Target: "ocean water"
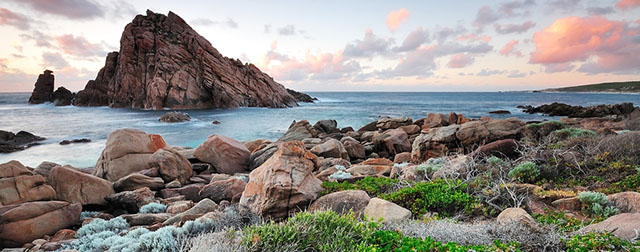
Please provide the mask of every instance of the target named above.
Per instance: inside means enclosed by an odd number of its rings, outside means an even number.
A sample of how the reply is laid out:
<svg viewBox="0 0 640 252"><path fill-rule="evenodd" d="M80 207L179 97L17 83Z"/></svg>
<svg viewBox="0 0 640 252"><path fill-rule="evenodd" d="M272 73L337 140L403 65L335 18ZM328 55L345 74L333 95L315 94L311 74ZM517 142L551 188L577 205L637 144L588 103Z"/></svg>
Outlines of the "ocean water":
<svg viewBox="0 0 640 252"><path fill-rule="evenodd" d="M158 121L159 117L167 111L156 111L99 107L56 107L51 104L31 105L27 103L30 93L0 93L0 130L16 132L22 130L47 138L42 145L35 146L23 151L7 154L0 154L0 164L15 159L26 165L34 167L43 161L48 161L80 167L90 167L94 166L110 132L122 128L134 128L162 135L169 145L196 147L213 134L225 135L241 141L247 141L261 138L275 140L285 132L293 120L309 120L312 124L321 119L336 119L339 127L351 126L356 129L382 116L398 117L407 115L415 120L424 117L429 113L444 113L455 112L471 118L478 118L493 110L509 110L512 115L489 115L494 118L518 117L523 120L543 120L552 118L539 115L526 114L517 109L517 105L539 105L554 102L560 102L576 105L584 105L611 104L623 102L633 102L637 107L640 103L640 95L630 94L557 93L502 92L472 93L454 92L432 93L325 92L313 92L309 94L320 99L316 102L286 109L248 108L193 110L186 110L192 117L192 121L180 123L163 123ZM59 145L59 141L89 137L93 142L83 144ZM211 123L216 119L222 123L215 125Z"/></svg>

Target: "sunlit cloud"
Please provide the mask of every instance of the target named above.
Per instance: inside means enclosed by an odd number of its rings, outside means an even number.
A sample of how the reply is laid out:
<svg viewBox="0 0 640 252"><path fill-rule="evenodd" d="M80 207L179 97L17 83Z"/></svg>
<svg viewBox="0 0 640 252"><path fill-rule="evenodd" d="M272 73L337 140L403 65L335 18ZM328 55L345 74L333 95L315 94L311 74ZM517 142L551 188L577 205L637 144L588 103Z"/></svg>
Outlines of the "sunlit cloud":
<svg viewBox="0 0 640 252"><path fill-rule="evenodd" d="M621 10L626 10L635 8L640 7L640 0L620 0L620 1L616 3L616 8L620 9Z"/></svg>
<svg viewBox="0 0 640 252"><path fill-rule="evenodd" d="M511 40L506 44L499 50L499 54L506 56L513 55L520 57L522 57L523 56L521 52L516 50L515 51L515 47L518 43L518 40Z"/></svg>
<svg viewBox="0 0 640 252"><path fill-rule="evenodd" d="M407 9L403 8L402 9L390 12L387 16L386 20L386 24L388 28L392 31L395 31L399 25L405 22L410 17L410 13Z"/></svg>

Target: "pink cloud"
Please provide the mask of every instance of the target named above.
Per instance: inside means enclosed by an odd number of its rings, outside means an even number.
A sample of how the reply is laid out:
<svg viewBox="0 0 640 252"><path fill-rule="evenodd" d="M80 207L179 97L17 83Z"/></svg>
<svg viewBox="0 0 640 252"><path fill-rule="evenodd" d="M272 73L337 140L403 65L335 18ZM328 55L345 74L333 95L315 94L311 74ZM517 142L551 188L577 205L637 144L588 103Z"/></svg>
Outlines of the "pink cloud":
<svg viewBox="0 0 640 252"><path fill-rule="evenodd" d="M450 68L462 68L467 66L473 63L474 62L474 58L467 54L460 53L452 56L450 60L447 65Z"/></svg>
<svg viewBox="0 0 640 252"><path fill-rule="evenodd" d="M410 13L407 9L403 8L402 9L390 12L387 16L386 20L386 24L388 28L392 31L396 31L394 30L401 24L405 22L409 18L410 14Z"/></svg>
<svg viewBox="0 0 640 252"><path fill-rule="evenodd" d="M518 44L518 40L513 40L509 42L506 45L500 49L499 52L502 55L507 56L512 54L518 56L518 57L522 57L523 56L521 52L514 49L517 44Z"/></svg>
<svg viewBox="0 0 640 252"><path fill-rule="evenodd" d="M81 57L103 56L107 54L106 53L103 47L99 44L95 44L91 43L81 36L74 36L70 34L66 34L61 36L55 37L57 43L63 51L64 53Z"/></svg>
<svg viewBox="0 0 640 252"><path fill-rule="evenodd" d="M640 0L621 0L617 3L616 4L616 8L620 9L621 10L625 10L640 7Z"/></svg>
<svg viewBox="0 0 640 252"><path fill-rule="evenodd" d="M13 12L5 8L0 8L0 25L10 25L22 30L28 30L30 27L33 20L21 14Z"/></svg>
<svg viewBox="0 0 640 252"><path fill-rule="evenodd" d="M459 35L459 36L455 38L459 41L469 40L470 41L483 41L484 43L488 43L491 39L491 37L487 35L483 36L479 36L475 34L467 34L465 35Z"/></svg>
<svg viewBox="0 0 640 252"><path fill-rule="evenodd" d="M640 66L635 55L640 55L640 44L635 42L640 34L640 27L630 27L628 23L617 21L612 21L602 17L569 17L558 19L550 26L534 34L533 40L537 49L531 53L530 63L546 64L567 63L579 61L589 61L578 70L589 73L630 71L637 71Z"/></svg>
<svg viewBox="0 0 640 252"><path fill-rule="evenodd" d="M501 34L519 33L523 33L527 31L535 26L535 23L531 21L527 21L522 24L504 24L506 25L495 24L494 27L496 31L497 32Z"/></svg>

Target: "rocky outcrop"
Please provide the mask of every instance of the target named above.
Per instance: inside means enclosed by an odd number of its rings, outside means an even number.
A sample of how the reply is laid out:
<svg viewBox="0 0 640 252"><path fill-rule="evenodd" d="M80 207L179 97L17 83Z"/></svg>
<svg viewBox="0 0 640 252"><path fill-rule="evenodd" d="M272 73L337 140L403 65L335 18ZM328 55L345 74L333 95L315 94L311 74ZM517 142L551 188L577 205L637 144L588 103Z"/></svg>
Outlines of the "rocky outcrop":
<svg viewBox="0 0 640 252"><path fill-rule="evenodd" d="M34 174L19 162L17 161L11 161L0 165L0 206L40 200L50 200L55 198L56 193L52 187L46 183L46 179L40 175Z"/></svg>
<svg viewBox="0 0 640 252"><path fill-rule="evenodd" d="M5 131L0 130L0 153L9 153L23 150L32 146L40 144L38 142L46 139L43 137L37 136L25 131L20 131L15 134L11 132Z"/></svg>
<svg viewBox="0 0 640 252"><path fill-rule="evenodd" d="M359 190L346 190L325 195L316 200L309 208L309 211L317 211L330 210L340 214L347 214L351 211L356 214L361 214L367 206L370 200L369 195L365 191Z"/></svg>
<svg viewBox="0 0 640 252"><path fill-rule="evenodd" d="M280 219L288 216L307 206L312 200L316 199L318 193L322 190L321 183L312 173L318 163L317 157L305 148L303 143L299 141L290 141L282 144L277 152L262 165L250 173L249 180L240 200L240 205L245 206L262 215L269 218Z"/></svg>
<svg viewBox="0 0 640 252"><path fill-rule="evenodd" d="M294 121L292 123L285 134L277 140L283 142L296 140L301 141L306 138L314 138L318 137L318 132L307 120L303 120L298 122Z"/></svg>
<svg viewBox="0 0 640 252"><path fill-rule="evenodd" d="M231 138L220 135L212 135L202 144L196 148L194 155L197 158L202 161L210 164L220 173L232 174L246 171L248 167L248 164L251 153L244 144Z"/></svg>
<svg viewBox="0 0 640 252"><path fill-rule="evenodd" d="M53 235L59 230L70 227L76 224L80 221L80 215L82 208L80 204L71 204L67 202L59 201L47 201L45 202L31 202L0 207L0 240L2 243L0 247L19 247L34 240L42 237L46 235Z"/></svg>
<svg viewBox="0 0 640 252"><path fill-rule="evenodd" d="M105 147L102 152L101 156L98 160L94 171L94 175L108 180L114 182L127 175L150 168L149 163L150 157L158 150L168 146L160 135L152 134L148 134L143 131L132 129L120 129L113 132L108 136Z"/></svg>
<svg viewBox="0 0 640 252"><path fill-rule="evenodd" d="M84 90L79 92L73 105L82 106L101 106L155 109L169 108L180 109L222 108L246 106L253 107L272 107L276 108L296 106L298 101L309 101L308 97L288 91L284 86L274 81L272 77L262 72L254 64L243 64L240 60L224 57L204 38L195 31L179 16L170 11L167 16L149 11L145 15L138 15L125 28L120 41L120 51L109 53L104 67L98 74L95 80L88 82Z"/></svg>
<svg viewBox="0 0 640 252"><path fill-rule="evenodd" d="M47 102L52 102L52 95L54 91L54 79L53 71L49 70L45 70L44 73L39 75L35 85L34 89L30 98L29 99L29 104L41 104Z"/></svg>
<svg viewBox="0 0 640 252"><path fill-rule="evenodd" d="M133 191L125 191L114 194L109 195L104 198L108 203L115 207L126 210L130 213L135 213L139 211L139 208L149 203L154 202L155 198L155 193L147 187L143 187L145 188L140 188Z"/></svg>
<svg viewBox="0 0 640 252"><path fill-rule="evenodd" d="M64 87L58 87L55 92L52 93L51 101L56 105L54 106L67 106L71 105L74 98L74 93L73 93Z"/></svg>
<svg viewBox="0 0 640 252"><path fill-rule="evenodd" d="M598 105L585 107L581 106L572 106L567 104L554 102L550 104L546 104L536 107L530 106L517 106L525 112L530 114L539 113L551 116L567 116L571 118L585 118L594 117L617 116L621 116L630 114L634 110L633 103L623 103L611 105Z"/></svg>
<svg viewBox="0 0 640 252"><path fill-rule="evenodd" d="M190 115L186 113L174 111L172 112L168 112L163 115L159 118L159 121L164 122L172 123L177 122L183 122L190 121L191 119Z"/></svg>
<svg viewBox="0 0 640 252"><path fill-rule="evenodd" d="M156 151L149 159L148 166L152 168L157 168L160 176L165 182L170 182L177 179L181 184L186 184L189 179L193 174L193 171L190 163L185 156L181 154L177 151L170 148L164 148Z"/></svg>
<svg viewBox="0 0 640 252"><path fill-rule="evenodd" d="M95 205L106 206L107 203L104 197L114 193L113 183L107 180L84 173L68 166L55 166L50 172L48 179L48 183L52 185L56 192L56 199L72 203L79 203L83 205Z"/></svg>
<svg viewBox="0 0 640 252"><path fill-rule="evenodd" d="M216 202L221 202L219 201L225 200L233 202L237 202L240 198L245 188L247 183L242 180L235 177L233 177L223 180L212 181L207 185L204 186L199 193L200 198L208 198Z"/></svg>

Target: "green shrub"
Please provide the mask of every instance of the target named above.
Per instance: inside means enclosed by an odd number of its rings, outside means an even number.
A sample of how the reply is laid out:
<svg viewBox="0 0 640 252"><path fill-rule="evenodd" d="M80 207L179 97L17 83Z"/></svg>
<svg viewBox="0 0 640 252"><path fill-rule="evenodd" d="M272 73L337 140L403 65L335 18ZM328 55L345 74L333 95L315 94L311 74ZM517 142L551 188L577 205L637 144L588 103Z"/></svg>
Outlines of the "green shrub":
<svg viewBox="0 0 640 252"><path fill-rule="evenodd" d="M493 166L500 166L505 164L506 162L500 158L495 156L490 156L487 160L488 163Z"/></svg>
<svg viewBox="0 0 640 252"><path fill-rule="evenodd" d="M620 181L614 183L607 187L600 190L601 192L610 194L615 193L617 193L627 191L640 191L640 175L636 174L632 175L630 175L626 177Z"/></svg>
<svg viewBox="0 0 640 252"><path fill-rule="evenodd" d="M369 245L374 247L375 249L370 251L393 251L397 252L412 251L519 251L517 243L503 243L499 241L495 241L493 246L475 245L460 245L454 242L442 243L437 241L430 237L425 237L424 239L404 236L400 232L385 230L380 230L373 233L373 234L368 241Z"/></svg>
<svg viewBox="0 0 640 252"><path fill-rule="evenodd" d="M355 251L368 247L366 243L373 232L379 228L378 224L374 222L360 222L355 214L340 215L331 211L321 211L312 213L306 212L298 213L284 222L280 223L271 222L256 226L246 228L243 232L243 245L251 251Z"/></svg>
<svg viewBox="0 0 640 252"><path fill-rule="evenodd" d="M335 192L347 190L362 190L367 192L371 197L375 197L380 194L384 193L390 190L398 181L397 179L392 179L384 177L366 177L353 183L345 182L331 182L327 181L322 183L322 187L325 189L320 194L324 195Z"/></svg>
<svg viewBox="0 0 640 252"><path fill-rule="evenodd" d="M575 251L635 251L640 251L640 244L627 241L619 238L610 233L589 233L582 235L575 235L565 242L566 251L572 252Z"/></svg>
<svg viewBox="0 0 640 252"><path fill-rule="evenodd" d="M428 176L432 173L440 169L445 164L446 158L442 157L438 157L440 158L431 158L429 159L425 162L416 166L415 169L418 173L422 173L424 176Z"/></svg>
<svg viewBox="0 0 640 252"><path fill-rule="evenodd" d="M553 225L558 229L564 232L573 232L578 230L589 223L585 223L579 219L568 217L562 212L551 212L553 213L537 214L533 214L532 217L539 223Z"/></svg>
<svg viewBox="0 0 640 252"><path fill-rule="evenodd" d="M393 202L412 211L415 216L420 216L428 212L437 212L442 215L449 216L460 210L469 209L471 204L474 202L473 197L466 192L467 185L457 181L456 182L439 179L431 181L418 183L411 187L403 188L393 193L382 195L382 198Z"/></svg>
<svg viewBox="0 0 640 252"><path fill-rule="evenodd" d="M583 205L583 210L588 214L595 216L607 217L612 216L619 213L619 210L615 207L613 203L608 200L606 195L602 193L596 192L586 191L578 194L578 198Z"/></svg>
<svg viewBox="0 0 640 252"><path fill-rule="evenodd" d="M565 129L560 129L553 132L552 134L556 137L562 139L569 139L585 137L590 137L595 136L598 134L597 133L591 130L584 129L580 128L563 128Z"/></svg>
<svg viewBox="0 0 640 252"><path fill-rule="evenodd" d="M513 168L510 172L509 170L508 176L513 179L520 181L520 182L531 183L536 181L536 179L540 173L538 166L534 163L530 161L529 161L522 163Z"/></svg>

